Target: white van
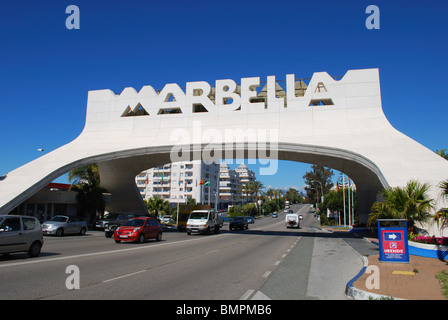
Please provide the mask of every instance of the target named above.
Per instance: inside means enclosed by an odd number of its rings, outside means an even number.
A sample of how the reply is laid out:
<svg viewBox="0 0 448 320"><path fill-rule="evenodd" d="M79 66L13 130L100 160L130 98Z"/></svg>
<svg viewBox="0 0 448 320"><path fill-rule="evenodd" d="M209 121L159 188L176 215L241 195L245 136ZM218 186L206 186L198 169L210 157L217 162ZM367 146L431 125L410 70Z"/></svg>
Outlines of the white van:
<svg viewBox="0 0 448 320"><path fill-rule="evenodd" d="M300 228L300 221L303 220L303 216L296 213L290 213L286 215L285 220L285 224L287 228Z"/></svg>

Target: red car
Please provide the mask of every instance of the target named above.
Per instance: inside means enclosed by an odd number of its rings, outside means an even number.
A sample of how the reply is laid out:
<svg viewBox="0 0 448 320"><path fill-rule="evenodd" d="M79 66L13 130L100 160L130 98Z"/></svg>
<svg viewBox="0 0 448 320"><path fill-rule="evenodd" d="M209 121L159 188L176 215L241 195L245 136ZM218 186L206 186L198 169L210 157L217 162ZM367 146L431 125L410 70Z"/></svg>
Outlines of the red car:
<svg viewBox="0 0 448 320"><path fill-rule="evenodd" d="M114 239L116 243L120 243L122 241L136 241L142 243L147 239L155 239L158 241L162 241L162 228L157 220L153 218L149 217L140 217L136 218L132 218L127 221L121 226L115 230L114 235Z"/></svg>

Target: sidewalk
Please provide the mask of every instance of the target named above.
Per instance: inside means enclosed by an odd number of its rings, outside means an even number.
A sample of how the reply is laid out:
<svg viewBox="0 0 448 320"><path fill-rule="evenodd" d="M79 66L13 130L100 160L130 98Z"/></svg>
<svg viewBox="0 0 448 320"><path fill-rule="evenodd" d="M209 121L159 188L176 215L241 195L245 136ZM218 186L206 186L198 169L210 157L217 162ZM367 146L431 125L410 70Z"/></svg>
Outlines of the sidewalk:
<svg viewBox="0 0 448 320"><path fill-rule="evenodd" d="M377 299L383 296L390 297L395 299L418 300L447 300L442 293L442 287L435 274L443 270L448 270L448 261L411 255L409 264L401 263L379 262L379 255L371 255L365 258L367 265L371 266L373 265L379 267L379 289L368 289L366 286L366 279L372 275L365 272L353 283L353 291L356 299L368 299L370 294L372 299ZM378 239L366 238L369 242L378 241Z"/></svg>

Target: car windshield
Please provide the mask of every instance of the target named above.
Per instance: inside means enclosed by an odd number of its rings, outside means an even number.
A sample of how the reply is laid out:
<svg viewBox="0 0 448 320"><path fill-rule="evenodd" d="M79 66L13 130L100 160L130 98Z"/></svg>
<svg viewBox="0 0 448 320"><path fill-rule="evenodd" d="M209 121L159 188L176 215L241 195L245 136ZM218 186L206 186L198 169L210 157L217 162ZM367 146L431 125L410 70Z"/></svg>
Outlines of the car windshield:
<svg viewBox="0 0 448 320"><path fill-rule="evenodd" d="M207 219L208 217L208 212L191 212L190 217L190 219Z"/></svg>
<svg viewBox="0 0 448 320"><path fill-rule="evenodd" d="M138 227L142 227L145 221L146 220L140 219L131 219L129 220L123 224L123 226Z"/></svg>
<svg viewBox="0 0 448 320"><path fill-rule="evenodd" d="M53 217L50 221L57 222L66 222L68 219L68 217L62 216L57 216Z"/></svg>

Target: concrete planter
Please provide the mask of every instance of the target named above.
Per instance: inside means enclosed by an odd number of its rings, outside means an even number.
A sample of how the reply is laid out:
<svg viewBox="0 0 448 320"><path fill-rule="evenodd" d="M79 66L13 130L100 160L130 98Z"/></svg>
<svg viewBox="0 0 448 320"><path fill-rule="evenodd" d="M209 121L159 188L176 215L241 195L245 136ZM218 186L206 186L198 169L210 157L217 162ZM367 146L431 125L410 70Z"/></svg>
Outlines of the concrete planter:
<svg viewBox="0 0 448 320"><path fill-rule="evenodd" d="M442 245L426 244L412 241L408 241L409 251L410 254L413 255L432 258L441 259L445 259L448 255L448 246L444 245Z"/></svg>

